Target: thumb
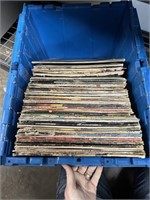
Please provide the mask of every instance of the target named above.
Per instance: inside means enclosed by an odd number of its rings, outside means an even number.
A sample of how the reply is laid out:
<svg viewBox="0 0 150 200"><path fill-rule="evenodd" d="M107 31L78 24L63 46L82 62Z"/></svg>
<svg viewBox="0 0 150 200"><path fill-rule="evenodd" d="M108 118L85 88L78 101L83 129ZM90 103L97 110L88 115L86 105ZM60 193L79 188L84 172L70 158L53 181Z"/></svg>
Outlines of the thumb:
<svg viewBox="0 0 150 200"><path fill-rule="evenodd" d="M70 166L66 165L62 165L62 166L65 170L66 171L67 183L67 187L71 188L75 187L74 188L76 187L75 175L73 170Z"/></svg>

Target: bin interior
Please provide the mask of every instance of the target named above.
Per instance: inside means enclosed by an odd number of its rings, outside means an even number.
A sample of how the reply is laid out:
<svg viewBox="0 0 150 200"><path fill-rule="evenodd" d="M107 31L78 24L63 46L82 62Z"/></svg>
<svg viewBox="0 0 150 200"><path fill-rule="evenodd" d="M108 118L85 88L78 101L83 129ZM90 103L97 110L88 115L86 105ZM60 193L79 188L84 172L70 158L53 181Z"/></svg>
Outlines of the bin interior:
<svg viewBox="0 0 150 200"><path fill-rule="evenodd" d="M149 71L145 52L136 11L132 6L130 2L120 2L118 3L103 3L99 5L92 6L88 4L82 4L78 5L72 4L64 5L60 7L56 7L52 5L32 5L24 6L22 14L20 15L13 54L6 95L4 104L2 120L3 128L2 133L6 136L4 141L6 145L5 151L5 155L10 156L12 155L12 150L14 146L15 136L17 129L18 114L21 110L25 90L32 74L32 66L31 61L44 60L52 60L100 59L125 58L128 65L128 70L127 77L129 85L130 96L134 110L140 119L142 127L146 153L148 157L149 137L149 119L148 119L150 112L147 108L150 99L147 94L149 91L146 78L146 75L148 78Z"/></svg>

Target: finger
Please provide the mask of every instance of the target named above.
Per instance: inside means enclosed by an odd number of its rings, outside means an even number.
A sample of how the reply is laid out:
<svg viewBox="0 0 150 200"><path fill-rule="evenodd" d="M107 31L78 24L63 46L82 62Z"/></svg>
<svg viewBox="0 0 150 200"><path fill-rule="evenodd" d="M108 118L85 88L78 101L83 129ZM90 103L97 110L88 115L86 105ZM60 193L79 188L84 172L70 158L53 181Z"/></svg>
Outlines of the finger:
<svg viewBox="0 0 150 200"><path fill-rule="evenodd" d="M78 170L79 173L83 175L84 175L87 169L87 167L79 167Z"/></svg>
<svg viewBox="0 0 150 200"><path fill-rule="evenodd" d="M87 180L90 180L93 174L96 169L96 167L88 167L87 170L84 175Z"/></svg>
<svg viewBox="0 0 150 200"><path fill-rule="evenodd" d="M96 167L90 166L92 167L88 167L86 173L87 174L91 177L96 169Z"/></svg>
<svg viewBox="0 0 150 200"><path fill-rule="evenodd" d="M76 172L78 171L79 166L76 166L72 167L73 171Z"/></svg>
<svg viewBox="0 0 150 200"><path fill-rule="evenodd" d="M62 165L62 166L65 170L66 171L67 183L67 187L69 188L73 188L74 187L75 188L76 187L75 176L73 170L70 166L66 165Z"/></svg>
<svg viewBox="0 0 150 200"><path fill-rule="evenodd" d="M103 167L99 166L100 167L96 167L98 168L96 169L94 174L93 175L91 179L92 184L96 186L96 188L99 180L99 178L100 178L102 173Z"/></svg>

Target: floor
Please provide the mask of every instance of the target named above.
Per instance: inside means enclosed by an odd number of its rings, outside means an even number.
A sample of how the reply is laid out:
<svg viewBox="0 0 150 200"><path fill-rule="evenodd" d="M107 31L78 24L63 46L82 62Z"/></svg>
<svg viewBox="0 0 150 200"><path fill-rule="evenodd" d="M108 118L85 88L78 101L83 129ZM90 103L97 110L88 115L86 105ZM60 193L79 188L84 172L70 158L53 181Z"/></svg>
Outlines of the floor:
<svg viewBox="0 0 150 200"><path fill-rule="evenodd" d="M1 172L1 195L0 199L55 199L57 178L59 170L59 167L19 167L15 166L13 167L2 167L0 168Z"/></svg>
<svg viewBox="0 0 150 200"><path fill-rule="evenodd" d="M0 198L1 200L6 199L10 200L15 199L20 199L18 200L25 199L55 199L56 191L56 185L59 172L59 167L19 167L16 166L12 167L0 167L1 177L0 176L1 186L1 194ZM107 170L110 171L111 175L107 175L114 178L116 178L117 175L118 177L118 172L120 172L120 168L116 168L113 172L109 169Z"/></svg>

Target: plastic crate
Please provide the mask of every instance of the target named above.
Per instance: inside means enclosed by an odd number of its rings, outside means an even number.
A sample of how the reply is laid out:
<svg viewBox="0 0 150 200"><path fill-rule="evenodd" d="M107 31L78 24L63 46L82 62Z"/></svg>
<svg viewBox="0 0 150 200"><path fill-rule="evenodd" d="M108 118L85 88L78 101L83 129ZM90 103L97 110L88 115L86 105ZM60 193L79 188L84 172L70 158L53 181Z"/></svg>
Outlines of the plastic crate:
<svg viewBox="0 0 150 200"><path fill-rule="evenodd" d="M1 124L0 141L0 148L1 164L6 165L23 165L46 166L53 166L59 164L84 165L102 165L106 167L127 167L150 166L149 152L150 140L150 79L150 69L148 65L147 59L136 10L133 7L131 2L127 1L126 2L102 3L98 5L82 4L65 4L61 6L47 5L24 5L22 13L20 15L17 30L11 65L4 104ZM140 120L143 132L143 137L145 145L145 150L147 154L145 159L135 158L117 158L95 157L12 157L12 151L14 147L15 135L17 131L18 112L21 111L25 90L32 74L32 66L31 61L37 60L56 59L72 60L79 59L109 59L112 58L125 58L128 63L128 81L131 93L131 97L133 108Z"/></svg>

